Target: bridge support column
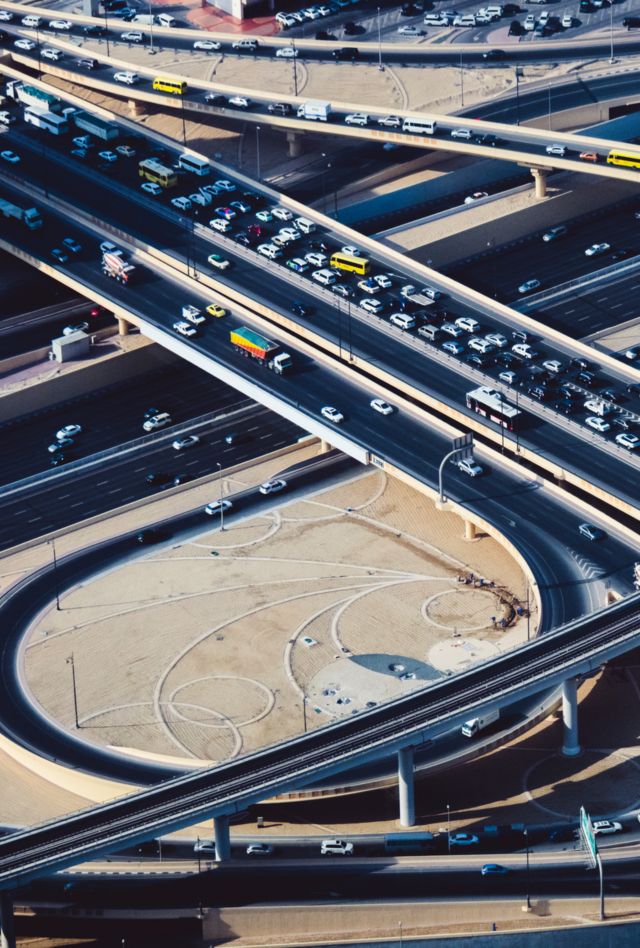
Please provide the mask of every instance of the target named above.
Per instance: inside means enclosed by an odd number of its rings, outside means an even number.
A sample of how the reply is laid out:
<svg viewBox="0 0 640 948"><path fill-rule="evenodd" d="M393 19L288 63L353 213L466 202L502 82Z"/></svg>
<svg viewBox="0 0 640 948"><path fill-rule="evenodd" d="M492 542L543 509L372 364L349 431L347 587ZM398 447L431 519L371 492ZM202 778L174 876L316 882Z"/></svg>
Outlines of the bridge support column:
<svg viewBox="0 0 640 948"><path fill-rule="evenodd" d="M215 844L216 852L216 860L221 862L229 859L231 854L230 845L229 818L227 815L215 816L214 823Z"/></svg>
<svg viewBox="0 0 640 948"><path fill-rule="evenodd" d="M286 137L288 148L288 156L292 158L298 157L302 154L303 148L302 149L303 139L302 134L293 131L289 131L286 133Z"/></svg>
<svg viewBox="0 0 640 948"><path fill-rule="evenodd" d="M13 902L11 896L3 892L0 896L0 948L16 948L13 914Z"/></svg>
<svg viewBox="0 0 640 948"><path fill-rule="evenodd" d="M399 797L400 825L407 827L415 825L414 769L414 755L413 748L409 747L401 749L398 753L398 777Z"/></svg>
<svg viewBox="0 0 640 948"><path fill-rule="evenodd" d="M464 520L464 540L476 540L476 525L472 521Z"/></svg>
<svg viewBox="0 0 640 948"><path fill-rule="evenodd" d="M117 316L118 327L118 331L119 335L123 336L128 335L130 330L131 325L125 318Z"/></svg>
<svg viewBox="0 0 640 948"><path fill-rule="evenodd" d="M129 115L133 118L137 118L144 114L144 108L143 103L139 102L134 99L128 99L127 104Z"/></svg>
<svg viewBox="0 0 640 948"><path fill-rule="evenodd" d="M577 693L577 678L570 678L563 681L562 698L563 730L563 744L562 751L563 755L571 757L580 754L581 750L578 738L578 716Z"/></svg>
<svg viewBox="0 0 640 948"><path fill-rule="evenodd" d="M326 441L321 439L320 444L320 452L323 453L327 453L331 451L332 449L331 445Z"/></svg>
<svg viewBox="0 0 640 948"><path fill-rule="evenodd" d="M547 189L546 180L549 173L548 169L532 168L531 173L534 179L535 185L535 194L536 198L542 199L546 197L547 193Z"/></svg>
<svg viewBox="0 0 640 948"><path fill-rule="evenodd" d="M98 0L83 0L82 5L82 13L86 16L98 16L99 12L99 5Z"/></svg>

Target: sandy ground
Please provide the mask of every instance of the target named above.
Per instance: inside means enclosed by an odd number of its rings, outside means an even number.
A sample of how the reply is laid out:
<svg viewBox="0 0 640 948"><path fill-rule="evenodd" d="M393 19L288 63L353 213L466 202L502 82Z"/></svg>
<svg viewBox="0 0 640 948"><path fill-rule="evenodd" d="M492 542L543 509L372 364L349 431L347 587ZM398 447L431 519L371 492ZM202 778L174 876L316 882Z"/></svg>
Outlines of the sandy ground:
<svg viewBox="0 0 640 948"><path fill-rule="evenodd" d="M157 550L64 595L60 611L52 607L32 629L24 659L28 686L45 711L68 728L73 725L73 709L65 664L70 652L74 654L80 723L85 740L162 755L218 762L302 732L304 696L309 729L410 690L513 645L527 636L523 617L505 631L498 623L509 620L511 598L526 600L525 581L518 567L493 539L466 545L456 516L436 513L430 502L380 472L371 472L311 499L272 509L264 515L208 531L192 542ZM495 587L474 588L457 580L470 571L496 583ZM237 488L239 477L231 478L226 488Z"/></svg>

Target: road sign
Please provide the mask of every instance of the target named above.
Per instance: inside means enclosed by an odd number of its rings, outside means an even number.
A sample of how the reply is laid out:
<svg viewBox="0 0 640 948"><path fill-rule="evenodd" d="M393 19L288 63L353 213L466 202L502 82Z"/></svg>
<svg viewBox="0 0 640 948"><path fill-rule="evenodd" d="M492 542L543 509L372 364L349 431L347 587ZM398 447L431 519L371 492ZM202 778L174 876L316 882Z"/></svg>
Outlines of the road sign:
<svg viewBox="0 0 640 948"><path fill-rule="evenodd" d="M595 868L597 861L597 844L590 816L586 811L584 807L580 808L580 836L583 844L589 856L592 868Z"/></svg>
<svg viewBox="0 0 640 948"><path fill-rule="evenodd" d="M470 432L463 436L453 439L452 450L459 452L457 460L463 459L468 459L473 457L473 434Z"/></svg>

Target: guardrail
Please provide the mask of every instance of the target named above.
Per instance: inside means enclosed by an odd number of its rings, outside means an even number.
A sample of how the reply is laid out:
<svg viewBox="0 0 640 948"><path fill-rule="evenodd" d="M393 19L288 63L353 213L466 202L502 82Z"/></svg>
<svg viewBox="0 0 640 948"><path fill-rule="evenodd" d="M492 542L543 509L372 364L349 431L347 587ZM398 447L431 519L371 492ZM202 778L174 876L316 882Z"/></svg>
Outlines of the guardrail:
<svg viewBox="0 0 640 948"><path fill-rule="evenodd" d="M554 288L531 295L521 302L516 301L511 307L522 313L531 309L535 309L539 304L557 296L561 296L571 290L582 289L593 284L604 281L610 277L615 277L623 273L627 270L634 270L640 267L640 254L600 269L594 273L582 277L578 277L557 285Z"/></svg>

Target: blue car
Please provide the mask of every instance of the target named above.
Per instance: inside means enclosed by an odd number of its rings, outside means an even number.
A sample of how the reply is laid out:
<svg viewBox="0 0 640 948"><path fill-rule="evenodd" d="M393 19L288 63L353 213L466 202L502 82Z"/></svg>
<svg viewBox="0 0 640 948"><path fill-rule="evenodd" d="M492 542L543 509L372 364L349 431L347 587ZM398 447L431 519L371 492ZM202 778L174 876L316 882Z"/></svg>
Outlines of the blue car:
<svg viewBox="0 0 640 948"><path fill-rule="evenodd" d="M511 871L506 867L499 864L493 864L489 863L482 866L481 873L482 876L505 875Z"/></svg>

